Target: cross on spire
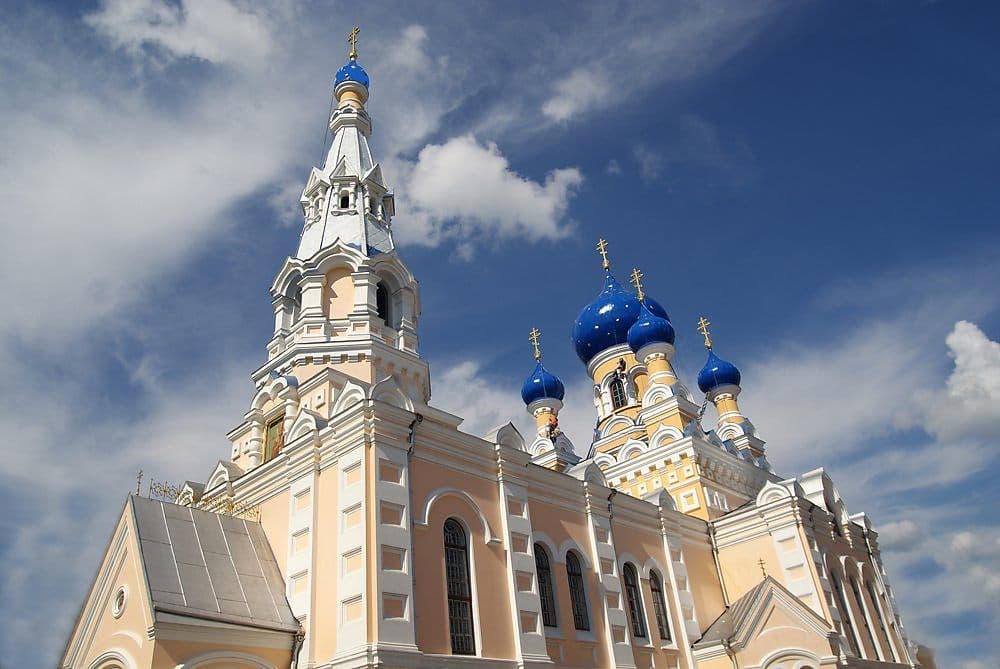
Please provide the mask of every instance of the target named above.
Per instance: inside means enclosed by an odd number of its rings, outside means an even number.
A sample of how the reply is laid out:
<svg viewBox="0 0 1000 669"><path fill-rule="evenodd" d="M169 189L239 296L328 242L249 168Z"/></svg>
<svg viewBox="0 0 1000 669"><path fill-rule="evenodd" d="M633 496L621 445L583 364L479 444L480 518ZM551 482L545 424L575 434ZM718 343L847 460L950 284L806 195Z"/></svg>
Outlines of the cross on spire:
<svg viewBox="0 0 1000 669"><path fill-rule="evenodd" d="M602 267L606 270L610 269L611 265L608 259L607 250L608 245L606 241L602 237L598 242L596 247L598 252L601 256L603 261Z"/></svg>
<svg viewBox="0 0 1000 669"><path fill-rule="evenodd" d="M636 288L638 298L641 303L644 299L644 293L642 287L641 280L644 276L642 272L637 268L634 268L630 276L632 285Z"/></svg>
<svg viewBox="0 0 1000 669"><path fill-rule="evenodd" d="M358 55L357 50L358 35L360 31L359 26L354 26L347 36L347 42L351 45L351 49L349 53L349 59L356 60Z"/></svg>
<svg viewBox="0 0 1000 669"><path fill-rule="evenodd" d="M533 347L535 360L538 361L541 359L541 351L539 343L540 337L540 332L537 328L533 327L529 334L529 341Z"/></svg>
<svg viewBox="0 0 1000 669"><path fill-rule="evenodd" d="M704 344L707 349L712 349L712 343L710 338L709 327L711 324L706 316L700 316L698 323L698 330L704 337Z"/></svg>

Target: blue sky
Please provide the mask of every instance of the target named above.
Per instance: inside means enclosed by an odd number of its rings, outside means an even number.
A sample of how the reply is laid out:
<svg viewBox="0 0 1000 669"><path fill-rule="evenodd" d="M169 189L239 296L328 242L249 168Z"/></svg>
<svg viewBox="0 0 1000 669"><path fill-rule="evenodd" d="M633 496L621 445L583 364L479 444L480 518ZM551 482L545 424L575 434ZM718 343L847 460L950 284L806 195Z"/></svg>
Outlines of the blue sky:
<svg viewBox="0 0 1000 669"><path fill-rule="evenodd" d="M4 434L0 532L0 654L11 667L53 665L138 467L161 480L203 479L229 448L223 434L240 420L252 393L247 374L262 362L272 323L267 288L300 233L295 203L310 167L321 159L332 75L345 58L344 34L361 24L360 60L372 77L373 148L398 196L395 235L422 288L421 347L432 368L433 403L465 417L473 434L524 413L516 392L532 365L526 331L541 328L546 365L569 386L563 423L582 451L593 418L584 371L568 341L573 318L602 285L595 239L606 237L620 279L637 265L678 331L676 363L690 385L704 355L694 326L699 314L711 314L717 351L743 369L743 407L768 441L769 459L782 474L827 466L853 512L866 511L875 521L908 632L937 651L942 667L986 668L998 664L1000 529L995 510L1000 389L999 194L995 185L1000 147L999 9L990 2L824 2L518 3L417 4L329 3L246 6L221 0L100 2L0 8L0 220L6 241L0 271L0 361L7 372L0 412Z"/></svg>

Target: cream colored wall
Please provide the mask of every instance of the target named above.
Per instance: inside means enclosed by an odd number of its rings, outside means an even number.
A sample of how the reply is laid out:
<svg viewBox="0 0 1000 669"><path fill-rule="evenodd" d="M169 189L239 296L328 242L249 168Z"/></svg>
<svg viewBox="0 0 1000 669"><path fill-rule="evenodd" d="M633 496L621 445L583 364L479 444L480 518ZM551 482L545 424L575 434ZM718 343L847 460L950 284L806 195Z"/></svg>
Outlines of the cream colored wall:
<svg viewBox="0 0 1000 669"><path fill-rule="evenodd" d="M765 578L758 560L763 560L766 573L783 583L783 570L776 552L773 539L769 533L758 537L719 549L719 559L729 598L733 602L760 583Z"/></svg>
<svg viewBox="0 0 1000 669"><path fill-rule="evenodd" d="M685 567L687 572L688 587L692 594L696 616L703 630L723 612L725 605L711 549L706 538L704 543L698 542L684 541L682 546ZM730 602L735 598L730 594Z"/></svg>
<svg viewBox="0 0 1000 669"><path fill-rule="evenodd" d="M764 628L737 655L739 666L749 666L760 665L764 659L785 649L801 650L820 658L831 655L830 643L815 630L805 628L799 618L790 614L781 607L773 606L764 616Z"/></svg>
<svg viewBox="0 0 1000 669"><path fill-rule="evenodd" d="M341 566L338 538L339 492L339 467L330 467L320 471L313 493L314 518L321 520L312 524L315 560L312 603L313 629L323 631L314 635L311 647L312 660L319 664L333 658L337 647L338 611L339 594L338 589Z"/></svg>
<svg viewBox="0 0 1000 669"><path fill-rule="evenodd" d="M289 491L286 489L258 505L260 512L260 517L259 521L272 548L277 563L283 577L287 579L289 575L287 571L289 532Z"/></svg>
<svg viewBox="0 0 1000 669"><path fill-rule="evenodd" d="M564 555L552 555L552 573L555 589L558 629L561 639L549 638L547 642L550 654L555 660L561 652L563 666L580 667L593 667L594 651L596 647L598 660L603 663L608 662L604 641L606 634L602 610L603 605L596 570L586 568L586 563L591 562L589 528L586 516L582 509L578 512L543 502L536 498L529 498L532 530L547 536L555 545L557 550L567 540L574 542L579 553L584 573L590 623L594 641L578 640L574 622ZM557 646L559 653L554 652Z"/></svg>
<svg viewBox="0 0 1000 669"><path fill-rule="evenodd" d="M343 319L354 309L354 285L351 275L351 269L344 267L340 267L331 270L326 274L323 292L323 299L324 313L331 319Z"/></svg>
<svg viewBox="0 0 1000 669"><path fill-rule="evenodd" d="M267 648L244 645L227 644L218 642L208 643L200 643L176 640L157 640L152 658L152 664L142 665L149 666L153 669L174 669L179 665L202 654L230 651L256 656L279 669L288 669L291 665L291 635L289 635L289 646L285 648ZM219 660L217 664L213 663L209 666L230 669L256 669L256 665L241 660Z"/></svg>

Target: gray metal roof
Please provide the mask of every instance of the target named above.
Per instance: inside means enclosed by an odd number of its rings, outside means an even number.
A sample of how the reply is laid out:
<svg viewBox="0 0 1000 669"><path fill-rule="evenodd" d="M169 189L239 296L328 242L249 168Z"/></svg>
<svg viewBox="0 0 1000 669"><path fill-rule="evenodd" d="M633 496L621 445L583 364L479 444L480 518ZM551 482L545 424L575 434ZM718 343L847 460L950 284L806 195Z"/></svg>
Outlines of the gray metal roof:
<svg viewBox="0 0 1000 669"><path fill-rule="evenodd" d="M696 648L710 646L731 638L743 623L743 619L749 614L758 595L772 583L781 587L772 577L768 576L729 606L706 630L699 641L692 645Z"/></svg>
<svg viewBox="0 0 1000 669"><path fill-rule="evenodd" d="M260 523L132 495L130 499L138 535L141 559L155 610L252 626L294 632L300 627L285 598L285 585L272 551Z"/></svg>

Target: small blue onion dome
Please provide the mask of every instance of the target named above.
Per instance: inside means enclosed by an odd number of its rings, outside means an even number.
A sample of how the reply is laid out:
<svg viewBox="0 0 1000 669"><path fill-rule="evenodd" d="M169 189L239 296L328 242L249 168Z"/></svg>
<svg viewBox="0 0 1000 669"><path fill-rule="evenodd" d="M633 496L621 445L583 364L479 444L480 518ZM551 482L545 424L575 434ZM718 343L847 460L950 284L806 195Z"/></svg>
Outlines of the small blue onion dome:
<svg viewBox="0 0 1000 669"><path fill-rule="evenodd" d="M555 375L547 371L539 360L531 375L525 381L522 386L521 395L525 404L529 405L533 402L540 399L556 399L561 401L564 397L565 388L563 382Z"/></svg>
<svg viewBox="0 0 1000 669"><path fill-rule="evenodd" d="M574 344L578 357L586 364L599 353L613 346L628 343L629 328L639 319L641 311L639 299L636 295L623 289L608 269L603 289L594 301L583 308L576 321L572 333ZM646 298L645 303L648 309L653 315L669 320L666 310L652 299Z"/></svg>
<svg viewBox="0 0 1000 669"><path fill-rule="evenodd" d="M718 387L725 385L740 385L741 375L737 367L731 363L722 359L715 354L713 350L709 349L708 360L697 376L698 385L702 392L708 393Z"/></svg>
<svg viewBox="0 0 1000 669"><path fill-rule="evenodd" d="M657 315L651 312L645 301L641 305L639 319L628 329L627 338L629 346L635 354L645 346L652 343L662 343L673 344L675 340L675 331L668 319Z"/></svg>
<svg viewBox="0 0 1000 669"><path fill-rule="evenodd" d="M336 73L335 80L335 86L348 81L352 81L362 84L367 90L369 87L369 77L363 67L358 64L356 60L352 58Z"/></svg>

